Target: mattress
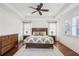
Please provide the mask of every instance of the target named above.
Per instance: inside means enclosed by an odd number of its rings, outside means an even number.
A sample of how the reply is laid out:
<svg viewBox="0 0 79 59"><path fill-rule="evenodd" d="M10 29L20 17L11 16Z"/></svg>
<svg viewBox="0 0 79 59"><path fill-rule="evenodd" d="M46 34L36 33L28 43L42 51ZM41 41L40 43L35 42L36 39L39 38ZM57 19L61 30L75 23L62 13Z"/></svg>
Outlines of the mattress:
<svg viewBox="0 0 79 59"><path fill-rule="evenodd" d="M27 37L24 41L26 43L34 43L47 44L53 44L54 42L53 38L48 36L31 36Z"/></svg>

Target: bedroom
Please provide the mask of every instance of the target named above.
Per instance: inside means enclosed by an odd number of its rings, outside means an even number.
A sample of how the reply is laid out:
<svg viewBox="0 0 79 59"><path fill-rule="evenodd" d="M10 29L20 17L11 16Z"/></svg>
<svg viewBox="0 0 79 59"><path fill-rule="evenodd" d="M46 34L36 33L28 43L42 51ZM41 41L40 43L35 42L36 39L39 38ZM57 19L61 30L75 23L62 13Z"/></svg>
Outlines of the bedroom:
<svg viewBox="0 0 79 59"><path fill-rule="evenodd" d="M78 44L79 38L77 36L73 36L69 34L65 33L65 28L64 24L65 20L70 20L68 21L71 25L71 22L72 18L79 15L78 11L79 9L79 4L71 3L43 3L43 7L41 8L46 9L50 10L47 12L42 12L42 16L41 14L37 12L32 14L33 11L35 11L34 9L30 8L30 6L34 7L38 7L36 6L41 4L39 3L0 3L0 49L1 47L0 51L0 55L11 55L9 54L16 56L20 55L24 56L26 55L27 57L30 53L30 55L36 55L40 56L38 55L53 56L62 56L66 55L65 56L69 55L74 56L72 55L76 56L78 55L79 57L79 48L78 46L79 42ZM9 50L14 47L16 47L15 52L13 52L13 53L9 51ZM30 40L31 38L33 39L29 42L33 43L31 44L27 43L27 39ZM65 45L66 52L64 50L62 52L62 49ZM37 40L33 42L33 40L36 40L32 37L34 37L39 39L35 39ZM24 53L24 51L28 52L29 50L29 53ZM30 47L34 47L32 48L27 48L27 46ZM69 52L67 55L66 51L67 52ZM33 44L34 42L37 44ZM7 40L7 41L4 40L8 39ZM12 39L11 40L11 41L8 40ZM41 40L45 39L44 40L44 41ZM27 38L29 38L30 36L30 39ZM34 48L37 47L39 48ZM39 52L40 50L40 54ZM49 39L51 40L48 40ZM39 40L41 41L38 41ZM39 42L36 42L37 41ZM32 53L33 51L33 54Z"/></svg>

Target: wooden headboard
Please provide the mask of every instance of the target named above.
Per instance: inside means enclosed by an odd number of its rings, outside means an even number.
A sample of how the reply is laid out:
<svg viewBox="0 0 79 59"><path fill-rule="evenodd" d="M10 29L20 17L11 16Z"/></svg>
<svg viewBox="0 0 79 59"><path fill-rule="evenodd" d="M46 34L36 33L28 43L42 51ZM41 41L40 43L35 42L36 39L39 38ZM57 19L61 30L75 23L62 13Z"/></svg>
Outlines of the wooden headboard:
<svg viewBox="0 0 79 59"><path fill-rule="evenodd" d="M48 35L48 28L32 28L32 35L34 31L35 32L46 32L46 35Z"/></svg>

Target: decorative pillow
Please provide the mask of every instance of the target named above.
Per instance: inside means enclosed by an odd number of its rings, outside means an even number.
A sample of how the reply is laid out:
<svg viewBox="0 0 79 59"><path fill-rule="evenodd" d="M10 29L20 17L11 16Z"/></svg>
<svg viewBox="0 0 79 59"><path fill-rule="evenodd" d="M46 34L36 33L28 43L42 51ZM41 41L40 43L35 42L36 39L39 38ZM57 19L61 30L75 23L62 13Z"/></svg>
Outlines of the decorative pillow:
<svg viewBox="0 0 79 59"><path fill-rule="evenodd" d="M34 37L35 36L38 36L39 34L39 32L33 32Z"/></svg>

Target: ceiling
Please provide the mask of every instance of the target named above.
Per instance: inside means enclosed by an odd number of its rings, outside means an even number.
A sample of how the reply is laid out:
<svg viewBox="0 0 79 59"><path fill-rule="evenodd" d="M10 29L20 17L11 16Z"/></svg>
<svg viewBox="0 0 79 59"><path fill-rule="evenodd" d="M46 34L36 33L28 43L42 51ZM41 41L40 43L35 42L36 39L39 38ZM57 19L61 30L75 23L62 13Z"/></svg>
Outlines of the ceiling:
<svg viewBox="0 0 79 59"><path fill-rule="evenodd" d="M23 18L32 17L47 17L45 16L49 17L49 16L54 18L60 16L61 14L65 14L66 13L72 9L76 6L77 6L77 4L65 3L43 3L43 8L49 9L49 12L43 12L43 15L41 16L37 13L39 12L32 14L30 13L36 10L29 8L29 6L37 7L36 6L40 4L38 3L4 3L4 5L11 9L13 11L21 17Z"/></svg>

